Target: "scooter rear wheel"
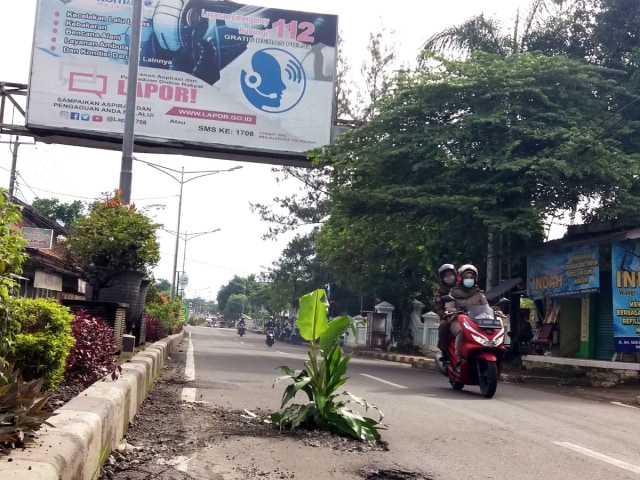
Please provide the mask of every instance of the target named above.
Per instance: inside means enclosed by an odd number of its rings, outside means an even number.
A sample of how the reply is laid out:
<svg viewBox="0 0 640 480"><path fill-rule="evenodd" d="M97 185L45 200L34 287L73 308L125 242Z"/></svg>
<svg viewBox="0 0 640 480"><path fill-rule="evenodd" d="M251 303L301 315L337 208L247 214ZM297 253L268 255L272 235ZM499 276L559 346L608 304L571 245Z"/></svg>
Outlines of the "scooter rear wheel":
<svg viewBox="0 0 640 480"><path fill-rule="evenodd" d="M449 380L451 386L454 390L458 390L459 391L463 389L465 385L464 383L458 382L453 380Z"/></svg>

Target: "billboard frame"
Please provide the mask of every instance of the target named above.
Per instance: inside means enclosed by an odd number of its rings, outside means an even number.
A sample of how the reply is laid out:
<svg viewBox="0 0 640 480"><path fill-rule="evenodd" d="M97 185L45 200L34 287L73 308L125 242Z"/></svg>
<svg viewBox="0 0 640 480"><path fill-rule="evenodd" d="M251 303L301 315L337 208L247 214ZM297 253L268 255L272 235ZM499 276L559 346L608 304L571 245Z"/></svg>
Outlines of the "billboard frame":
<svg viewBox="0 0 640 480"><path fill-rule="evenodd" d="M11 123L12 115L11 106L24 118L26 109L20 104L19 98L26 97L28 85L23 83L0 81L0 135L31 137L37 142L48 144L56 144L80 147L121 151L122 141L118 136L108 137L101 135L80 134L75 131L67 131L28 128L24 125L18 125ZM309 168L313 167L306 154L285 153L266 150L255 149L217 148L210 145L202 146L189 144L189 148L178 142L166 142L161 144L136 136L134 147L134 153L143 153L194 156L193 157L238 161L293 167ZM359 127L359 122L345 119L338 119L332 126L331 141L345 131Z"/></svg>

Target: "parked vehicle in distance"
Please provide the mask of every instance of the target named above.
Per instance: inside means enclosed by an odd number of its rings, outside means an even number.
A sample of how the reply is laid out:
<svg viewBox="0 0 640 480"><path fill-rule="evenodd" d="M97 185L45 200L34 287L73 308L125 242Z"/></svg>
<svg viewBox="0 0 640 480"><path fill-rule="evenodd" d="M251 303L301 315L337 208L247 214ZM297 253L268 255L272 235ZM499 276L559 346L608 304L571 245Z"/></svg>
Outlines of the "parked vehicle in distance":
<svg viewBox="0 0 640 480"><path fill-rule="evenodd" d="M225 320L219 320L216 322L216 326L219 328L226 328L227 326L227 324Z"/></svg>
<svg viewBox="0 0 640 480"><path fill-rule="evenodd" d="M205 321L205 326L209 327L213 327L215 322L216 321L212 318L206 318Z"/></svg>

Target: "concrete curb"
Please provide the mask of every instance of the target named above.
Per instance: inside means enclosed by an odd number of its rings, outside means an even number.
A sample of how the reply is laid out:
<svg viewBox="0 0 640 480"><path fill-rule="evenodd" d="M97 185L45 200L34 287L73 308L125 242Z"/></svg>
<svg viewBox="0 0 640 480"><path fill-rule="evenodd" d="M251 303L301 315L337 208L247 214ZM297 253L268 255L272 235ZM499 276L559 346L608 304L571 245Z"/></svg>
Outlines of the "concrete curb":
<svg viewBox="0 0 640 480"><path fill-rule="evenodd" d="M584 378L560 377L556 375L547 376L541 375L530 375L519 373L502 373L500 376L500 381L512 383L528 383L571 386L582 387L589 387L596 386L589 380ZM381 352L363 351L352 351L354 356L371 358L400 363L411 364L412 368L417 368L429 370L437 370L434 358L414 356L409 356L397 354Z"/></svg>
<svg viewBox="0 0 640 480"><path fill-rule="evenodd" d="M56 428L44 427L35 442L24 449L11 451L11 455L0 460L0 478L13 478L23 480L91 480L97 468L102 453L105 449L109 452L116 448L145 398L151 389L156 378L160 375L169 355L184 338L181 332L154 343L122 366L122 374L117 381L98 381L55 412L58 414L48 421Z"/></svg>
<svg viewBox="0 0 640 480"><path fill-rule="evenodd" d="M435 360L433 358L425 357L400 355L381 352L361 351L354 351L354 356L364 357L368 357L376 359L401 363L410 364L414 368L430 370L436 370Z"/></svg>

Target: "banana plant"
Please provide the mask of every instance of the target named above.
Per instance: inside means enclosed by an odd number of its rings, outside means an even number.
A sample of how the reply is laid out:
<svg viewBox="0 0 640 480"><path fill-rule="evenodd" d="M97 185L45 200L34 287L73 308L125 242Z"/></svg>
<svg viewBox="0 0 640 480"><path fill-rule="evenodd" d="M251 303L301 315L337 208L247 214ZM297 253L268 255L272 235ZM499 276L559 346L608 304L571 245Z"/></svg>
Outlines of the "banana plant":
<svg viewBox="0 0 640 480"><path fill-rule="evenodd" d="M270 414L270 420L279 425L281 429L288 428L292 430L300 427L322 429L338 435L369 442L377 441L380 437L379 429L384 428L381 422L384 416L377 407L346 391L339 392L340 387L347 381L347 365L352 355L344 355L340 347L340 342L344 333L349 329L355 332L355 325L347 315L329 321L327 317L328 303L325 290L319 289L302 296L296 324L302 337L310 342L309 360L305 361L303 370L294 370L287 366L277 367L284 375L275 380L274 385L283 380L292 380L291 384L284 389L280 410ZM377 412L377 419L362 414L352 409L352 405L359 405L366 413L370 410ZM294 398L301 390L306 396L306 403L293 403Z"/></svg>

